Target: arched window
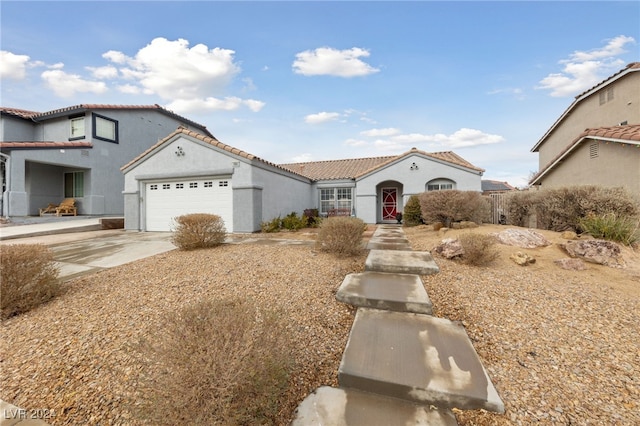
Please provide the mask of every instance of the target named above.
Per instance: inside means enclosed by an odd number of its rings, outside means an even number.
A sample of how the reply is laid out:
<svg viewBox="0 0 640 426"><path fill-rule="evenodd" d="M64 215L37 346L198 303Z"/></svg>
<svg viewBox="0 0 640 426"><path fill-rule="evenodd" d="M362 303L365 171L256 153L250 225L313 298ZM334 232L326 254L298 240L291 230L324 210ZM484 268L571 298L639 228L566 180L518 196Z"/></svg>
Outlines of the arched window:
<svg viewBox="0 0 640 426"><path fill-rule="evenodd" d="M449 179L441 178L437 178L439 179L434 179L428 182L426 186L426 191L446 190L450 190L455 189L455 182Z"/></svg>

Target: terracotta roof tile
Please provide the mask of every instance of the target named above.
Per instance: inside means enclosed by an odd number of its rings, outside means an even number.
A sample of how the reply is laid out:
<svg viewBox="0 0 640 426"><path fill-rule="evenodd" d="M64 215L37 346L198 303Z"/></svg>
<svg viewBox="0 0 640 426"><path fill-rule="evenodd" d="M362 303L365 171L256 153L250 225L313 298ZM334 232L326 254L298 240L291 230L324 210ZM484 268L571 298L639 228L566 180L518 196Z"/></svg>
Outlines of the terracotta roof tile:
<svg viewBox="0 0 640 426"><path fill-rule="evenodd" d="M276 164L269 162L249 153L225 144L212 137L187 129L183 127L179 127L179 128L166 137L155 144L128 163L121 167L122 172L143 158L169 140L178 135L183 134L199 140L228 152L250 160L255 160L286 171L290 172L292 171ZM307 177L296 172L292 173L305 177Z"/></svg>
<svg viewBox="0 0 640 426"><path fill-rule="evenodd" d="M299 163L280 164L282 167L306 176L313 180L327 180L350 179L358 178L374 171L384 166L392 163L410 154L418 154L474 170L483 172L484 170L473 165L451 151L429 153L412 148L413 149L400 155L392 156L361 158Z"/></svg>
<svg viewBox="0 0 640 426"><path fill-rule="evenodd" d="M29 119L41 113L33 111L32 111L15 108L5 107L0 107L0 112L6 114L18 117L20 118Z"/></svg>
<svg viewBox="0 0 640 426"><path fill-rule="evenodd" d="M157 110L178 120L205 131L209 136L213 136L206 128L206 126L179 115L157 104L145 105L127 105L105 104L81 104L62 108L44 112L37 112L5 107L0 107L1 112L28 119L39 120L70 114L76 112L82 112L92 110Z"/></svg>
<svg viewBox="0 0 640 426"><path fill-rule="evenodd" d="M546 165L530 180L530 184L533 184L541 177L554 167L558 162L572 151L586 139L596 139L601 138L620 143L627 143L635 145L640 145L640 124L634 125L627 125L593 128L587 128L560 153Z"/></svg>
<svg viewBox="0 0 640 426"><path fill-rule="evenodd" d="M88 142L78 142L68 141L60 142L46 141L8 142L0 142L0 148L15 149L51 149L74 148L91 148L93 147L92 143Z"/></svg>

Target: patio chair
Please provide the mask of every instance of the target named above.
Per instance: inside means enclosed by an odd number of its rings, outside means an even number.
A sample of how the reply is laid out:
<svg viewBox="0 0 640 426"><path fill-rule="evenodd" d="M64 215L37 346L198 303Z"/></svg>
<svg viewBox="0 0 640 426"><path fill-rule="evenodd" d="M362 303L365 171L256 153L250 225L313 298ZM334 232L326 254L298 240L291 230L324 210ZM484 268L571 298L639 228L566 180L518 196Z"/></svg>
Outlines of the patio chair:
<svg viewBox="0 0 640 426"><path fill-rule="evenodd" d="M56 210L58 207L58 205L57 204L49 203L47 207L39 209L39 215L42 216L46 214L56 214Z"/></svg>
<svg viewBox="0 0 640 426"><path fill-rule="evenodd" d="M69 215L77 216L77 209L75 205L75 198L65 198L56 209L56 216Z"/></svg>

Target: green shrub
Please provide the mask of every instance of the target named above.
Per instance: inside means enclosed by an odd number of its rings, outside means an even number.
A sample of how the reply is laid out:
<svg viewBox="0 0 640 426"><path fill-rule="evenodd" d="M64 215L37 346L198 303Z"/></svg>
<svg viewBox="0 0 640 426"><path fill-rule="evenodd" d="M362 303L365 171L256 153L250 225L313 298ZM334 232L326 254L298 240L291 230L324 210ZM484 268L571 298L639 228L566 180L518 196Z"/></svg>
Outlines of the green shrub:
<svg viewBox="0 0 640 426"><path fill-rule="evenodd" d="M472 191L444 190L442 191L433 191L425 192L419 195L419 199L423 220L428 223L442 222L445 226L450 227L452 222L465 221L471 221L480 224L489 220L491 212L491 204L487 197L483 197L480 192Z"/></svg>
<svg viewBox="0 0 640 426"><path fill-rule="evenodd" d="M640 240L640 224L638 219L627 217L620 217L613 213L608 213L603 215L590 214L580 220L580 224L581 228L595 238L608 240L618 242L629 246Z"/></svg>
<svg viewBox="0 0 640 426"><path fill-rule="evenodd" d="M144 372L138 391L140 397L130 411L139 414L143 423L172 425L179 424L207 425L211 424L234 425L276 424L281 405L286 402L289 378L294 370L293 343L287 331L286 317L277 311L262 311L246 299L203 301L168 316L162 329L136 347Z"/></svg>
<svg viewBox="0 0 640 426"><path fill-rule="evenodd" d="M319 216L319 210L317 209L305 209L304 212L304 216L307 220L307 225L308 227L312 227L314 228L319 226L322 220Z"/></svg>
<svg viewBox="0 0 640 426"><path fill-rule="evenodd" d="M486 234L466 233L459 236L459 240L464 251L464 253L460 258L463 263L474 266L484 266L489 264L499 257L499 253L495 246L496 242L495 238Z"/></svg>
<svg viewBox="0 0 640 426"><path fill-rule="evenodd" d="M280 216L269 221L261 223L261 231L264 233L269 233L280 232L282 228L282 220Z"/></svg>
<svg viewBox="0 0 640 426"><path fill-rule="evenodd" d="M16 245L5 245L0 248L0 319L5 319L30 310L44 303L61 294L63 290L58 278L58 268L53 259L53 254L45 245L35 244L18 244Z"/></svg>
<svg viewBox="0 0 640 426"><path fill-rule="evenodd" d="M282 220L282 228L293 231L296 231L307 227L307 218L304 216L298 216L296 212L292 212L284 218Z"/></svg>
<svg viewBox="0 0 640 426"><path fill-rule="evenodd" d="M354 217L349 217L337 216L325 219L320 226L317 238L317 243L321 250L338 255L353 256L359 254L363 249L363 234L366 229L366 225L361 219Z"/></svg>
<svg viewBox="0 0 640 426"><path fill-rule="evenodd" d="M421 208L419 198L415 195L411 195L408 200L404 207L404 212L403 217L404 221L404 225L409 226L415 226L419 225L423 223Z"/></svg>
<svg viewBox="0 0 640 426"><path fill-rule="evenodd" d="M538 228L561 232L567 230L582 232L581 220L591 214L598 216L609 214L614 214L618 217L637 217L640 212L640 208L636 200L623 188L613 188L588 185L545 189L534 191L515 192L509 195L508 202L508 207L510 223L517 226L529 226L528 217L535 216Z"/></svg>
<svg viewBox="0 0 640 426"><path fill-rule="evenodd" d="M191 250L201 248L214 247L223 244L226 238L226 231L224 222L220 216L211 214L198 213L179 216L174 219L175 224L173 229L172 242L178 247L183 250Z"/></svg>

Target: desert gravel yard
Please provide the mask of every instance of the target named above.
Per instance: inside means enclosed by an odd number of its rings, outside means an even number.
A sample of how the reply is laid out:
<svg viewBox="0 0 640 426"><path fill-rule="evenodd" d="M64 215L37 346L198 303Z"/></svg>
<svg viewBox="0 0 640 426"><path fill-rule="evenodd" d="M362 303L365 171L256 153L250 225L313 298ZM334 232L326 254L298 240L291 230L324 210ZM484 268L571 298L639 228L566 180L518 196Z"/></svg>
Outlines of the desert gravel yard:
<svg viewBox="0 0 640 426"><path fill-rule="evenodd" d="M353 311L335 300L334 294L346 274L363 270L365 256L340 259L305 246L252 244L233 245L186 252L176 250L70 281L68 293L37 309L1 322L2 346L0 354L1 384L0 398L22 408L52 410L56 415L46 421L56 425L136 424L135 415L127 408L135 404L135 391L141 372L132 349L141 337L159 333L164 315L206 298L245 297L253 299L257 306L283 308L288 316L290 329L297 341L295 359L300 368L293 380L286 406L283 410L282 424L288 423L298 403L319 385L337 385L337 371L353 318Z"/></svg>
<svg viewBox="0 0 640 426"><path fill-rule="evenodd" d="M137 424L129 407L135 406L135 392L142 371L131 349L140 338L160 332L163 316L202 299L233 296L248 297L264 307L281 307L288 313L290 329L298 341L295 357L300 368L294 377L281 423L287 425L296 406L310 392L322 385L336 386L338 367L353 319L353 310L335 300L334 293L347 273L362 271L366 256L338 259L308 246L246 243L190 252L173 251L70 281L68 293L38 309L0 323L3 344L0 350L1 388L0 398L23 408L55 410L51 424ZM525 250L499 245L501 257L487 267L473 267L436 257L441 273L422 278L434 305L435 315L462 322L506 406L504 416L480 411L456 413L460 425L555 424L577 425L640 424L640 252L624 249L628 268L618 269L589 264L586 271L566 271L553 264L554 259L566 257L557 246ZM404 228L414 250L432 250L444 236L424 227ZM536 263L522 268L508 259L516 251L523 251L535 257ZM301 231L276 237L311 239L313 235ZM497 226L483 226L471 232L491 232L505 228ZM559 234L542 231L552 242L560 242ZM450 230L445 237L454 237L463 230Z"/></svg>

